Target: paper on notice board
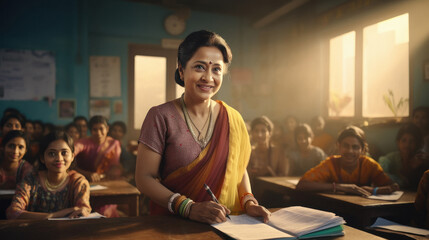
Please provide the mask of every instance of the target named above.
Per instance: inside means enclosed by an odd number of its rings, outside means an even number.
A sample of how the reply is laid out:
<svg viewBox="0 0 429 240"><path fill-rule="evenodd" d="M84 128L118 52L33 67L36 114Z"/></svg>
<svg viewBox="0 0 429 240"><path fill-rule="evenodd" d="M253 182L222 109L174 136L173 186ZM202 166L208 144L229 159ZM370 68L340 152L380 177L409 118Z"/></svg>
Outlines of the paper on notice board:
<svg viewBox="0 0 429 240"><path fill-rule="evenodd" d="M120 58L112 56L90 56L90 97L121 97L121 90L120 67Z"/></svg>
<svg viewBox="0 0 429 240"><path fill-rule="evenodd" d="M35 50L24 50L0 49L0 100L41 100L44 98L55 99L55 92L56 70L54 53L49 51Z"/></svg>

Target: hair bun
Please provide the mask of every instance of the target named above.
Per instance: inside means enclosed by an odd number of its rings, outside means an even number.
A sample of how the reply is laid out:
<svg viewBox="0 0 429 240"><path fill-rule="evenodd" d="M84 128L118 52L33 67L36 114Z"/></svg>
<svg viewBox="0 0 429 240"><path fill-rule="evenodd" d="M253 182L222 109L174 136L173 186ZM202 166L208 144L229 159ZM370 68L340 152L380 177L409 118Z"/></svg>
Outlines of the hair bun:
<svg viewBox="0 0 429 240"><path fill-rule="evenodd" d="M180 77L179 69L177 68L175 72L175 82L179 85L183 87L184 87L185 83L184 85L184 82Z"/></svg>

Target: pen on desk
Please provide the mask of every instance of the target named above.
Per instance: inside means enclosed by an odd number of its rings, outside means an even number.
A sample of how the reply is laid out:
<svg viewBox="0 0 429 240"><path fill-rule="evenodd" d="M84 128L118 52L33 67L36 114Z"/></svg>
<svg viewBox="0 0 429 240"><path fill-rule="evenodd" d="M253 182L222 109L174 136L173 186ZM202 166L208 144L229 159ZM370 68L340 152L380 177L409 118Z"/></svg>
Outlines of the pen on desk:
<svg viewBox="0 0 429 240"><path fill-rule="evenodd" d="M204 187L206 191L211 197L214 202L219 203L216 197L211 190L207 184L204 184ZM227 214L226 213L226 217L230 219L231 220L230 216Z"/></svg>

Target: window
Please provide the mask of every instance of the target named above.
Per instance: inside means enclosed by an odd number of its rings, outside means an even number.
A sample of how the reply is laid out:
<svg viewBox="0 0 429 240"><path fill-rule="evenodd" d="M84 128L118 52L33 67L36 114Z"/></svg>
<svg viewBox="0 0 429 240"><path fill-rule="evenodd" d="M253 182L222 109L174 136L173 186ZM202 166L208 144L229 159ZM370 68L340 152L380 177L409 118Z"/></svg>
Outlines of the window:
<svg viewBox="0 0 429 240"><path fill-rule="evenodd" d="M409 115L409 52L408 13L368 26L362 29L343 34L330 39L329 67L329 116L344 117L382 118L391 117L405 117ZM357 68L358 59L361 59L361 68ZM363 36L359 40L356 36ZM363 49L358 53L356 49Z"/></svg>

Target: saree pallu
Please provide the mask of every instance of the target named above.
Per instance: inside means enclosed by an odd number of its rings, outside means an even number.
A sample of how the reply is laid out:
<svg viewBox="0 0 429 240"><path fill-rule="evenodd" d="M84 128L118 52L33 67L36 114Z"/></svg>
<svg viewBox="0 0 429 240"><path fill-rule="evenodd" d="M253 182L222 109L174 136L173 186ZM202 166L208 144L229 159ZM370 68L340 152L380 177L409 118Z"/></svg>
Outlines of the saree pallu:
<svg viewBox="0 0 429 240"><path fill-rule="evenodd" d="M197 202L206 201L210 201L211 197L206 192L204 188L204 183L208 184L219 201L219 202L231 210L233 214L241 212L241 210L238 193L238 188L241 182L249 160L251 149L248 134L243 120L241 116L237 111L220 101L217 101L221 106L214 130L212 139L195 160L188 165L174 171L160 182L173 192L177 192L188 197ZM167 214L169 213L165 206L162 207L152 202L150 210L151 214Z"/></svg>
<svg viewBox="0 0 429 240"><path fill-rule="evenodd" d="M105 142L99 145L96 144L91 138L87 138L81 139L76 143L75 147L75 151L77 163L78 167L82 169L87 171L96 172L100 174L107 172L111 166L119 164L119 158L121 151L120 143L116 140L108 136Z"/></svg>

